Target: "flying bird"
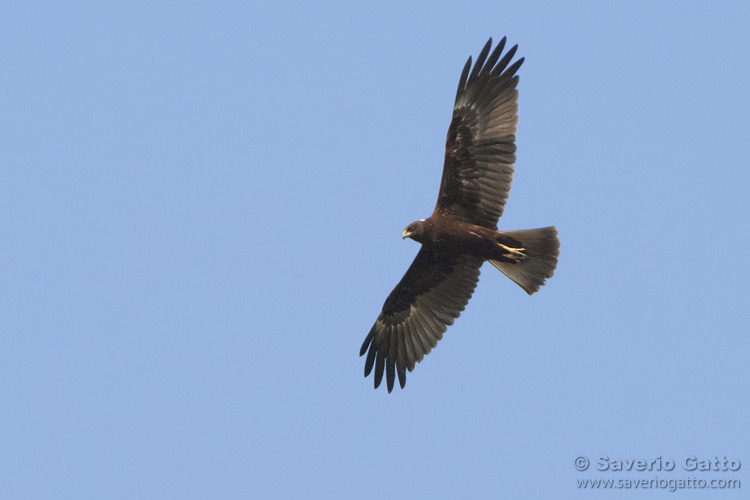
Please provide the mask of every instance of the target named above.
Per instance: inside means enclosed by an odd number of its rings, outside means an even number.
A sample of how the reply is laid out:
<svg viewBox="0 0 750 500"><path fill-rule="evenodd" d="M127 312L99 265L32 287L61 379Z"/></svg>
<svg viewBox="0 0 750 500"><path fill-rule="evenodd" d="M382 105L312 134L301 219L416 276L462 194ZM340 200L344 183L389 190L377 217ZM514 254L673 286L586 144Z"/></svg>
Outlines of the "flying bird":
<svg viewBox="0 0 750 500"><path fill-rule="evenodd" d="M423 245L409 269L387 298L380 314L361 347L360 356L367 354L364 371L366 377L374 370L374 387L378 388L385 372L388 392L392 391L396 375L403 389L407 375L437 344L446 330L465 308L477 284L482 264L487 261L531 295L553 275L559 253L559 240L555 227L510 231L497 231L497 225L510 191L515 159L515 137L517 121L517 72L525 59L521 58L510 64L519 46L514 46L503 55L506 37L489 54L493 43L491 37L480 53L473 67L471 56L466 63L460 78L447 138L443 172L436 206L431 216L409 224L402 233L402 238L410 238Z"/></svg>

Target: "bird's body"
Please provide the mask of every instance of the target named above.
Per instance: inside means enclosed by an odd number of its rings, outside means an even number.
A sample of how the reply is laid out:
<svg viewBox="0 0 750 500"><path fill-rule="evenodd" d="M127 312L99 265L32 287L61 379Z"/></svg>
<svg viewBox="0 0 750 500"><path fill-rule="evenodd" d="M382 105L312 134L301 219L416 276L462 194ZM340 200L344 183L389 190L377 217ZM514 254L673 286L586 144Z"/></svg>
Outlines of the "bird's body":
<svg viewBox="0 0 750 500"><path fill-rule="evenodd" d="M523 258L525 250L520 242L501 232L481 226L441 215L437 213L425 220L417 222L423 226L422 233L414 236L406 235L418 242L428 245L438 251L447 253L472 255L484 260L517 261Z"/></svg>
<svg viewBox="0 0 750 500"><path fill-rule="evenodd" d="M531 295L553 274L557 261L559 242L555 227L515 231L498 231L496 224L503 211L510 189L515 159L515 137L517 118L517 71L524 59L509 65L518 47L513 47L501 58L505 38L490 55L491 38L481 52L471 73L471 58L467 61L460 79L452 119L447 136L445 164L436 207L432 215L408 225L401 235L421 243L422 247L407 272L385 301L382 311L363 343L360 355L366 354L365 377L375 368L374 384L377 389L385 373L390 393L397 373L401 388L405 383L405 376L437 343L446 329L465 307L474 291L482 263L488 261Z"/></svg>

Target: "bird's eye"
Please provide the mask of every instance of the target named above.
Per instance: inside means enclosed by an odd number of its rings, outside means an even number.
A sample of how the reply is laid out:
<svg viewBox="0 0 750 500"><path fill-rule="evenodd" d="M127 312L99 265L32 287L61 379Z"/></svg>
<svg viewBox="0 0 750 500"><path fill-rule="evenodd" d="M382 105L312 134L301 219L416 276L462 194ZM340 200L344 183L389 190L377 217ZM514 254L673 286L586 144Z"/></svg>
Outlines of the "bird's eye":
<svg viewBox="0 0 750 500"><path fill-rule="evenodd" d="M415 230L415 226L414 225L410 225L407 229L408 232L413 232Z"/></svg>

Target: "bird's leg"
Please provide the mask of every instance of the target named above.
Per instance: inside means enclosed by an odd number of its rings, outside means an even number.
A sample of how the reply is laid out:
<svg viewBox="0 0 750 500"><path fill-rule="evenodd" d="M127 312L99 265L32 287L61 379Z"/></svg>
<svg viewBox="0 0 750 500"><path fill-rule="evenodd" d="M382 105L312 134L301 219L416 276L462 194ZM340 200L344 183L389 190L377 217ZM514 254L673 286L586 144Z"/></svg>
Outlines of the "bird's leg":
<svg viewBox="0 0 750 500"><path fill-rule="evenodd" d="M516 248L510 247L499 242L498 245L502 250L503 253L502 258L506 261L510 262L519 263L528 257L525 253L525 248Z"/></svg>

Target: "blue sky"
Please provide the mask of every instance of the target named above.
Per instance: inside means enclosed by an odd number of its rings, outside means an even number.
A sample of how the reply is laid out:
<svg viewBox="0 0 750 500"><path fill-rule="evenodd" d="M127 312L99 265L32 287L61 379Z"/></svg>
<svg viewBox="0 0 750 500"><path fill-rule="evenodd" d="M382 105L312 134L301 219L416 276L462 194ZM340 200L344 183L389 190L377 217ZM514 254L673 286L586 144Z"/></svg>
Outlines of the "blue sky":
<svg viewBox="0 0 750 500"><path fill-rule="evenodd" d="M750 11L743 1L700 6L686 2L511 2L350 3L7 2L0 9L0 367L0 497L18 499L87 498L666 498L667 490L582 492L577 479L741 479L741 490L680 489L680 498L741 498L750 485L748 292L750 113ZM521 70L516 175L500 228L517 229L557 225L562 243L557 274L532 298L487 264L470 305L433 352L409 375L406 390L374 391L357 352L387 296L412 261L419 244L399 237L407 222L430 215L439 188L444 142L458 78L466 58L505 34L527 60ZM674 459L676 470L614 473L595 470L600 457L624 460ZM690 457L741 460L737 472L688 472L681 465ZM592 463L585 473L573 468L580 455Z"/></svg>

